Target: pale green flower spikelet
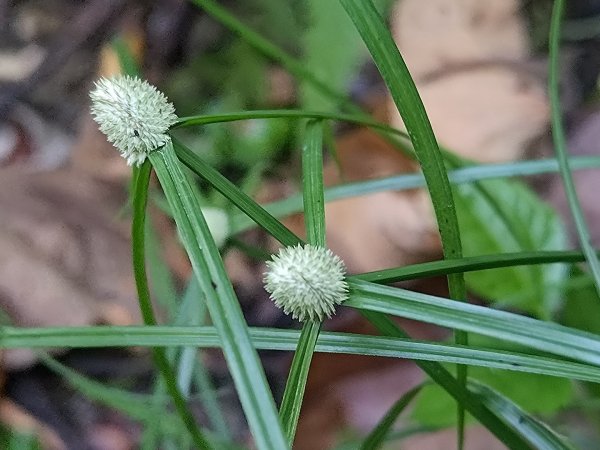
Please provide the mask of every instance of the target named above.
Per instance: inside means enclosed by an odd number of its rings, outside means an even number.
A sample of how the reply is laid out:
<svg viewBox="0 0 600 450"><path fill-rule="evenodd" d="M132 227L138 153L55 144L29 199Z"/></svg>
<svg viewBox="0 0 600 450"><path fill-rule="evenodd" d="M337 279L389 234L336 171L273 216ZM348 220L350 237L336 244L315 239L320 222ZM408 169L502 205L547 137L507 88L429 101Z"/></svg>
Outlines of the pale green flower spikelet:
<svg viewBox="0 0 600 450"><path fill-rule="evenodd" d="M268 271L264 274L265 290L270 293L271 298L278 307L282 308L284 312L301 321L309 320L323 320L324 316L331 317L335 312L335 307L345 301L348 296L348 286L345 280L345 274L346 270L342 260L328 249L310 245L283 248L267 263Z"/></svg>
<svg viewBox="0 0 600 450"><path fill-rule="evenodd" d="M169 142L170 138L167 134L168 128L177 121L174 107L161 92L147 82L136 77L124 76L117 76L109 79L103 78L95 83L95 88L90 94L92 102L91 111L100 129L126 160L128 165L142 165L149 153Z"/></svg>

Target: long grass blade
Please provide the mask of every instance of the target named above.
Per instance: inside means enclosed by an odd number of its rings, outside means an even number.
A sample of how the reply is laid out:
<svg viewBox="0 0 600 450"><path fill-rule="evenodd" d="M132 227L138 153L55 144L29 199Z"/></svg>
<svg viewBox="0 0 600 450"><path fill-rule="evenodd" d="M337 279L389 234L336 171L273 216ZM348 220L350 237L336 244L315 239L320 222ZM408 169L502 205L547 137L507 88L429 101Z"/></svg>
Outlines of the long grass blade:
<svg viewBox="0 0 600 450"><path fill-rule="evenodd" d="M460 184L507 177L530 176L547 173L553 173L559 170L557 161L552 159L544 160L520 161L511 163L495 164L484 164L452 170L448 172L449 181L453 184ZM328 187L324 192L326 202L385 191L402 191L426 186L422 174L407 174L365 181L349 183ZM280 218L302 211L302 195L293 195L288 198L263 205L264 209L275 217ZM600 157L575 157L571 159L572 170L596 168L600 167ZM256 226L255 222L242 214L233 214L232 233L238 233Z"/></svg>
<svg viewBox="0 0 600 450"><path fill-rule="evenodd" d="M246 214L284 245L289 246L295 245L302 242L298 237L233 184L216 170L207 164L192 151L174 138L173 143L178 158L195 173L204 179L225 196L243 212Z"/></svg>
<svg viewBox="0 0 600 450"><path fill-rule="evenodd" d="M371 0L339 0L352 20L368 48L388 88L411 139L416 156L424 175L433 205L441 237L443 251L445 259L461 258L462 248L458 223L453 197L444 162L426 112L411 75L390 33ZM458 272L447 276L450 298L461 301L466 301L466 288L464 276ZM458 448L462 450L464 430L464 411L459 404L458 413ZM466 385L467 373L465 368L458 367L457 374L459 382ZM457 343L468 343L467 333L457 331L454 336Z"/></svg>
<svg viewBox="0 0 600 450"><path fill-rule="evenodd" d="M419 385L404 394L400 399L396 401L377 425L365 439L360 448L360 450L378 450L384 442L390 430L400 414L401 414L420 391L423 385Z"/></svg>
<svg viewBox="0 0 600 450"><path fill-rule="evenodd" d="M326 246L325 216L323 186L323 156L322 152L323 130L323 125L321 121L310 120L306 125L305 138L302 153L302 173L305 223L308 243L312 245L322 247ZM292 362L288 379L285 388L280 411L280 417L290 445L293 443L301 408L312 358L321 327L321 322L310 320L304 323L296 351Z"/></svg>
<svg viewBox="0 0 600 450"><path fill-rule="evenodd" d="M522 437L506 424L486 406L466 389L463 383L459 382L445 367L436 362L416 360L416 364L438 385L442 388L493 434L510 449L519 450L530 448ZM362 310L361 314L369 320L381 334L399 339L406 339L410 337L386 315L378 312Z"/></svg>
<svg viewBox="0 0 600 450"><path fill-rule="evenodd" d="M169 143L162 148L150 154L150 158L171 208L182 240L201 288L205 296L210 315L222 341L223 351L235 384L251 430L258 448L278 450L288 448L264 371L251 341L241 309L226 273L222 260L202 214L201 209L187 178L182 170L172 145Z"/></svg>
<svg viewBox="0 0 600 450"><path fill-rule="evenodd" d="M573 218L581 246L594 279L597 291L600 296L600 260L596 254L591 242L591 237L576 190L570 165L562 117L559 86L559 67L561 24L565 4L564 0L555 0L552 13L549 41L549 94L551 106L551 114L552 132L556 157L559 163L561 176L570 210Z"/></svg>
<svg viewBox="0 0 600 450"><path fill-rule="evenodd" d="M453 272L468 272L523 265L553 264L570 262L575 263L585 261L585 255L579 251L542 251L538 252L522 252L465 257L454 260L443 260L416 264L370 272L351 276L350 278L382 284L388 284L408 280L444 275Z"/></svg>
<svg viewBox="0 0 600 450"><path fill-rule="evenodd" d="M148 187L151 169L151 164L147 160L135 174L133 196L132 241L132 250L134 275L142 317L146 325L156 325L157 323L152 307L145 266L145 223ZM167 391L172 398L176 409L192 438L195 445L200 449L210 449L211 447L198 425L177 385L176 377L168 360L164 349L156 347L152 350L154 362L164 380Z"/></svg>
<svg viewBox="0 0 600 450"><path fill-rule="evenodd" d="M458 329L504 340L546 352L600 366L600 340L598 336L549 322L545 322L516 314L471 304L453 302L447 299L396 288L355 280L349 280L350 290L350 298L344 305L389 314Z"/></svg>
<svg viewBox="0 0 600 450"><path fill-rule="evenodd" d="M433 362L454 363L553 376L600 383L600 368L593 364L573 362L552 357L527 354L514 351L505 351L475 347L413 340L407 337L375 336L323 331L319 336L316 347L317 353L350 354L415 360L419 362ZM24 328L6 327L0 348L53 348L58 347L73 348L124 347L136 346L145 347L168 347L191 346L202 348L219 348L221 344L217 330L210 326L195 327L153 326L98 326L92 327L36 328ZM263 350L292 351L296 349L300 334L298 330L262 328L250 328L249 333L256 348ZM388 336L393 332L383 329ZM366 315L375 314L366 310ZM393 321L388 322L395 327Z"/></svg>

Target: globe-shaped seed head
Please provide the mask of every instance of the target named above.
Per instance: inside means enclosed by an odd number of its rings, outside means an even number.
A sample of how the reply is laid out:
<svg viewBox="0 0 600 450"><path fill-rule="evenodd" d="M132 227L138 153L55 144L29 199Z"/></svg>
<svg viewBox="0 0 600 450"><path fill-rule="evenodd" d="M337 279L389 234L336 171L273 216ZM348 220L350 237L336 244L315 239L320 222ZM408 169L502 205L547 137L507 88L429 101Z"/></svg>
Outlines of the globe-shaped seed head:
<svg viewBox="0 0 600 450"><path fill-rule="evenodd" d="M126 76L118 76L111 78L103 78L95 83L95 88L90 94L92 102L91 111L100 129L126 160L128 165L142 165L149 153L166 144L170 139L167 133L169 127L175 123L177 119L174 107L161 92L147 82L136 77Z"/></svg>
<svg viewBox="0 0 600 450"><path fill-rule="evenodd" d="M282 308L284 312L301 321L309 320L323 320L324 316L331 317L335 312L335 307L345 301L348 296L348 288L345 278L346 269L341 259L327 249L311 245L297 246L282 248L267 264L268 269L264 276L265 288L276 305Z"/></svg>

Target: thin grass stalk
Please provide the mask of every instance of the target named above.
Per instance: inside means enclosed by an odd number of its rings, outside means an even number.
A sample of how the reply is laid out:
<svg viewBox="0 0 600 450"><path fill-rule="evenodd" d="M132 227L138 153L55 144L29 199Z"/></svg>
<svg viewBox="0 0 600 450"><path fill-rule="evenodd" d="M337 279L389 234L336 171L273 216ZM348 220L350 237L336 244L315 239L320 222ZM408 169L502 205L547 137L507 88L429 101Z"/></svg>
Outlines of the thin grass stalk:
<svg viewBox="0 0 600 450"><path fill-rule="evenodd" d="M285 438L263 368L250 338L244 317L230 281L227 275L217 247L202 213L201 208L187 177L183 172L171 143L167 143L164 147L153 152L149 156L171 208L177 225L178 231L206 300L210 315L222 341L223 351L256 444L259 449L281 450L289 447Z"/></svg>
<svg viewBox="0 0 600 450"><path fill-rule="evenodd" d="M145 267L145 223L148 188L151 170L150 162L146 161L136 173L134 184L132 232L132 250L134 275L140 308L145 325L157 325L151 302ZM211 447L198 426L193 415L189 409L185 400L178 387L175 375L169 363L164 349L156 347L152 349L154 362L164 380L167 391L172 398L176 409L191 436L195 446L199 449L211 450Z"/></svg>
<svg viewBox="0 0 600 450"><path fill-rule="evenodd" d="M323 132L323 121L310 120L306 125L304 145L302 151L302 173L305 223L308 244L321 247L326 247L326 235L323 184L323 156L322 152ZM311 362L316 344L322 325L321 321L309 320L304 323L296 351L292 362L288 379L285 388L280 411L280 415L289 444L293 444L301 409Z"/></svg>
<svg viewBox="0 0 600 450"><path fill-rule="evenodd" d="M562 18L565 6L564 0L555 0L553 6L549 38L549 93L551 108L551 116L552 132L555 154L560 166L560 172L566 196L575 225L580 243L595 282L596 290L600 296L600 261L592 245L591 237L576 190L569 159L563 123L560 96L560 72L559 68L560 60L560 43Z"/></svg>
<svg viewBox="0 0 600 450"><path fill-rule="evenodd" d="M371 0L339 0L355 25L367 47L387 86L409 134L417 158L425 178L432 202L440 233L444 259L462 258L462 246L454 201L444 161L423 104L409 71L390 33ZM447 276L450 299L466 302L466 286L463 274L455 273ZM464 445L464 434L465 416L464 409L459 402L457 432L458 448L462 449ZM460 384L466 386L467 376L467 368L459 366L457 370L457 378ZM468 335L463 332L455 331L455 341L460 344L468 345Z"/></svg>

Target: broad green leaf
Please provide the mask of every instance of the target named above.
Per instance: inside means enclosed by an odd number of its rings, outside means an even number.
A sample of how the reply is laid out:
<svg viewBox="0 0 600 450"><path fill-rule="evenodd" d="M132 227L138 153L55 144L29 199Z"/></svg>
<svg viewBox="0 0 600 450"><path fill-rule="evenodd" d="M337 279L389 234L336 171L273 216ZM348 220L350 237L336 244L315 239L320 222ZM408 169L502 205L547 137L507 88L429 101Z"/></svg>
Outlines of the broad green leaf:
<svg viewBox="0 0 600 450"><path fill-rule="evenodd" d="M510 398L514 402L530 413L550 414L558 411L569 404L573 396L573 389L571 380L532 374L502 371L477 367L470 370L469 375L470 380L475 380L491 387ZM434 426L449 426L455 424L454 403L448 394L437 386L431 385L425 387L416 401L412 416L423 425Z"/></svg>
<svg viewBox="0 0 600 450"><path fill-rule="evenodd" d="M520 182L501 180L489 180L479 183L477 187L469 185L460 185L455 188L458 213L465 256L472 256L527 251L561 250L565 248L565 234L560 219L554 210L543 202L528 188ZM561 294L560 287L567 274L565 265L532 265L525 267L506 268L467 274L466 279L470 289L486 299L494 301L497 305L515 307L545 319L549 319L558 305Z"/></svg>
<svg viewBox="0 0 600 450"><path fill-rule="evenodd" d="M411 413L411 417L420 424L427 426L438 427L447 427L456 425L455 402L450 395L439 386L434 384L430 384L423 387L414 403L414 407Z"/></svg>
<svg viewBox="0 0 600 450"><path fill-rule="evenodd" d="M565 325L600 335L600 301L592 278L576 267L572 269L571 275L583 278L583 284L568 288L565 293L565 300L561 314L562 321Z"/></svg>

